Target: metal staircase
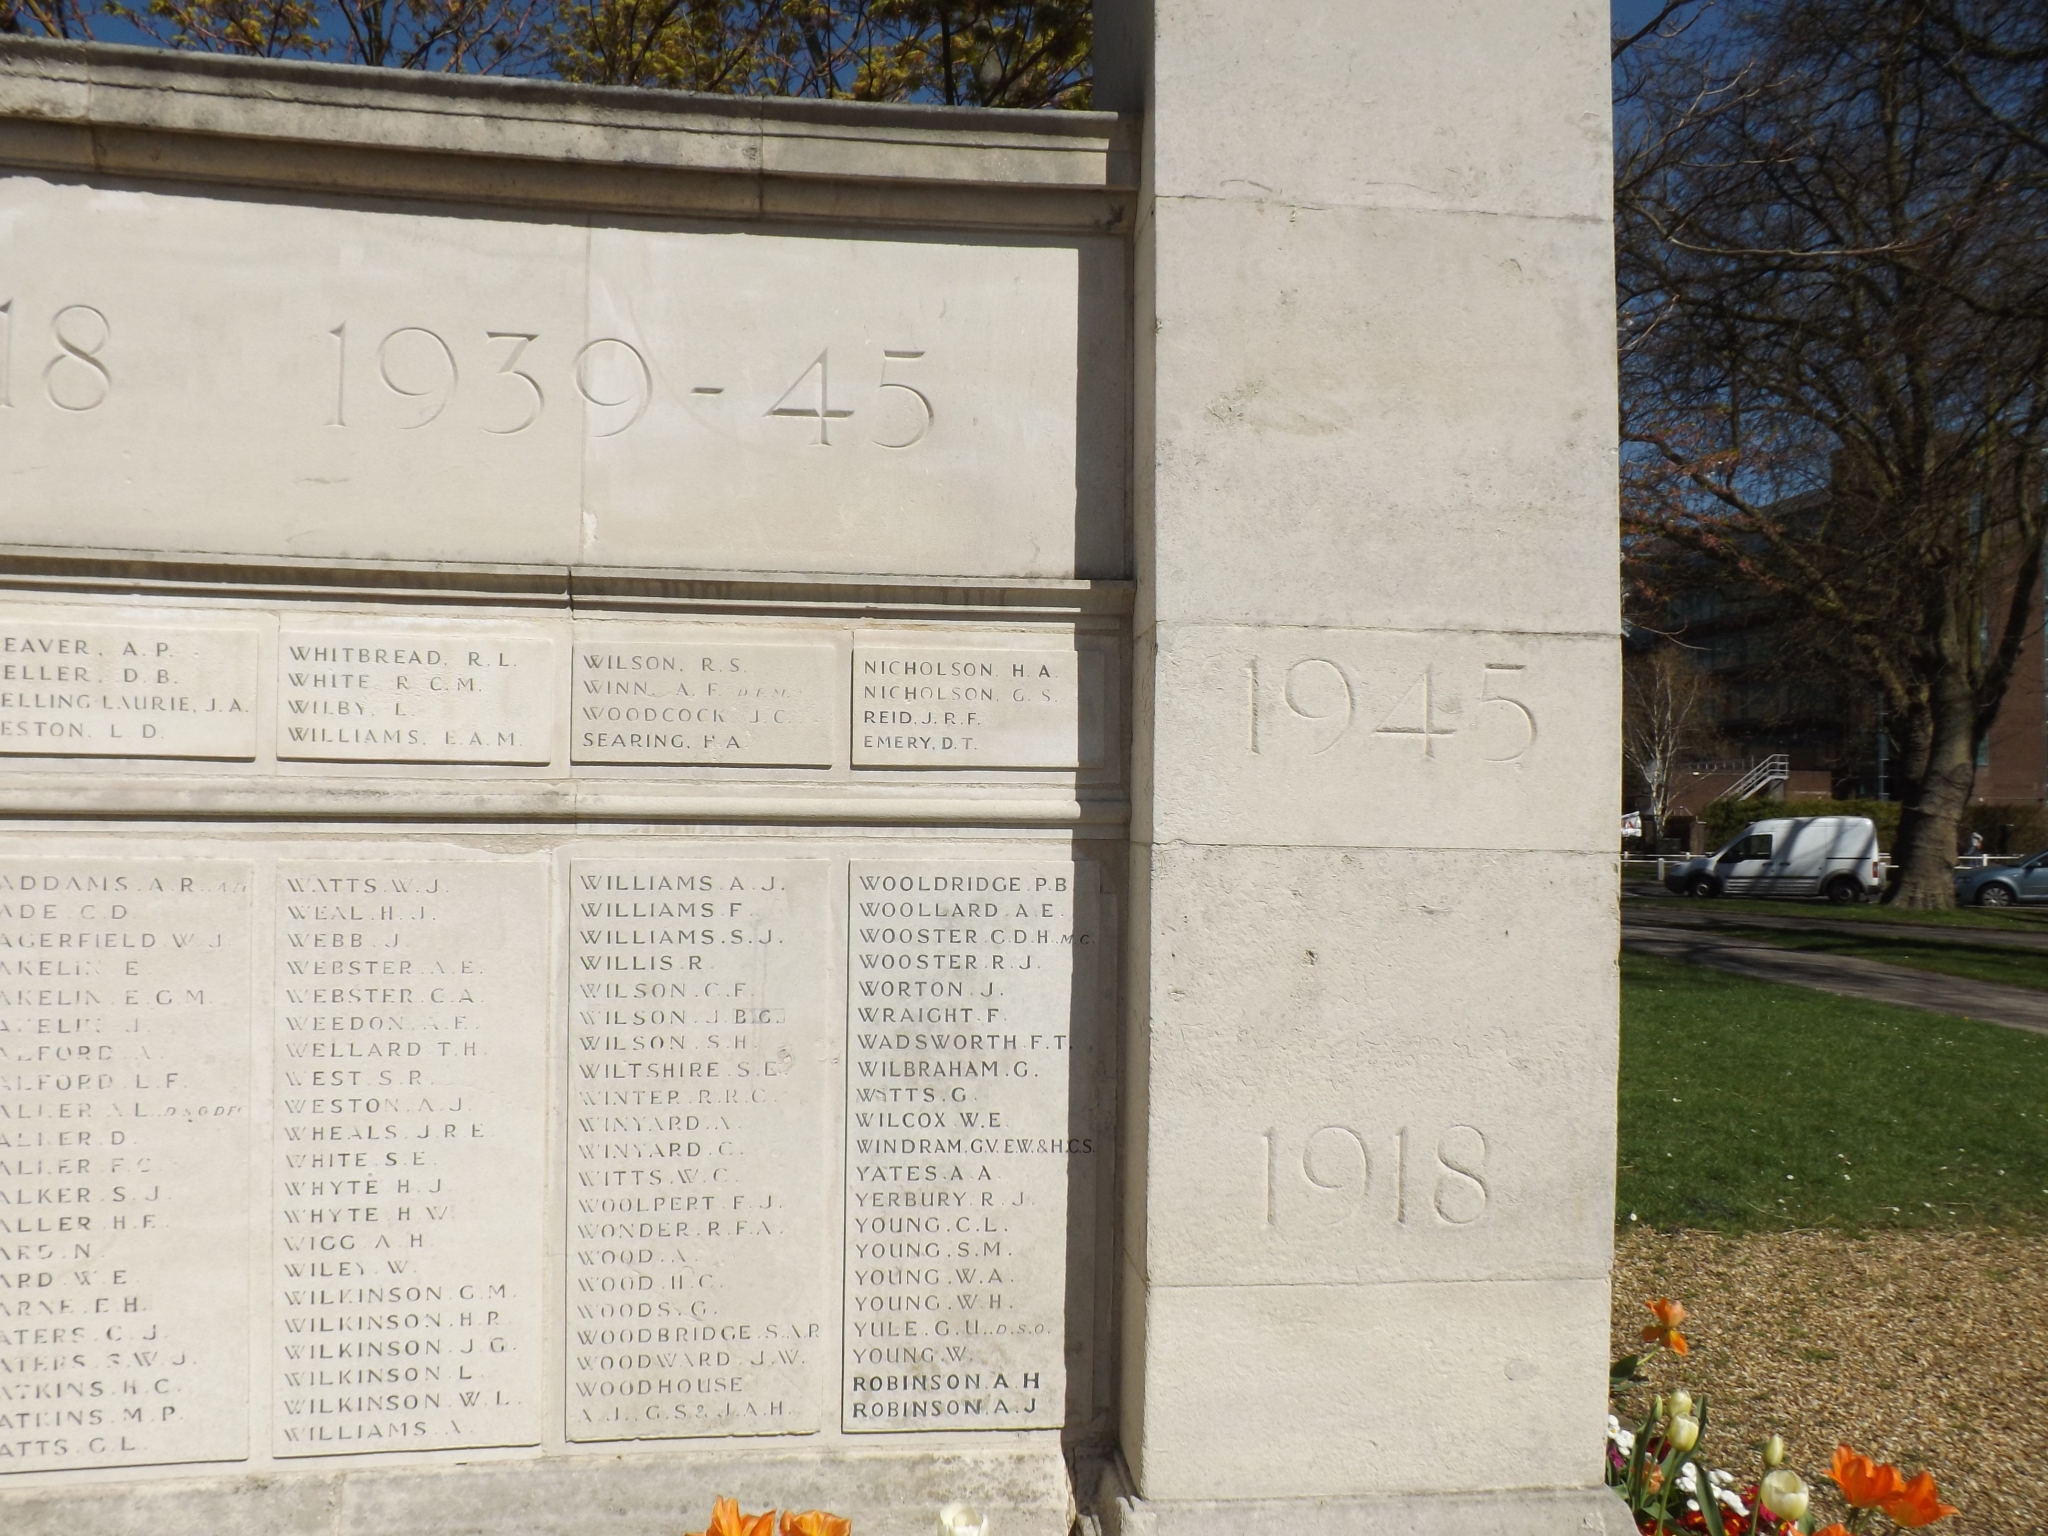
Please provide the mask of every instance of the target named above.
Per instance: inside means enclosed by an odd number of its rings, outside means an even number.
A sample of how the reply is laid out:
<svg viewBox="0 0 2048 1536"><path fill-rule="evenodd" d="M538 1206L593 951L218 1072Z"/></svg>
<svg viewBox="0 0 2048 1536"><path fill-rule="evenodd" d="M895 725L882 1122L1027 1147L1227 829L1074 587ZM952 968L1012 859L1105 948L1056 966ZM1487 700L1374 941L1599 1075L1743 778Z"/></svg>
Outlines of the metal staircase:
<svg viewBox="0 0 2048 1536"><path fill-rule="evenodd" d="M1719 800L1743 801L1783 785L1789 780L1789 755L1780 753L1770 755L1758 761L1737 781L1715 798Z"/></svg>

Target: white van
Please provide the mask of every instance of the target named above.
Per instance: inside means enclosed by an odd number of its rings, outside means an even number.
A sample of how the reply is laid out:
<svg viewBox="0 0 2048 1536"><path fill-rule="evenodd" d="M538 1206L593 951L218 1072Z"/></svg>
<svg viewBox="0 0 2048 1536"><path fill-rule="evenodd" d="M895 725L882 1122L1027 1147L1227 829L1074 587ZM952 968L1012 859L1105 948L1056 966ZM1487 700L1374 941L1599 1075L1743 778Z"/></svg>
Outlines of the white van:
<svg viewBox="0 0 2048 1536"><path fill-rule="evenodd" d="M1822 896L1838 905L1859 902L1882 892L1882 861L1872 820L1860 817L1821 816L1777 818L1752 822L1720 850L1684 861L1668 874L1664 883L1674 892L1695 897L1738 896L1796 898Z"/></svg>

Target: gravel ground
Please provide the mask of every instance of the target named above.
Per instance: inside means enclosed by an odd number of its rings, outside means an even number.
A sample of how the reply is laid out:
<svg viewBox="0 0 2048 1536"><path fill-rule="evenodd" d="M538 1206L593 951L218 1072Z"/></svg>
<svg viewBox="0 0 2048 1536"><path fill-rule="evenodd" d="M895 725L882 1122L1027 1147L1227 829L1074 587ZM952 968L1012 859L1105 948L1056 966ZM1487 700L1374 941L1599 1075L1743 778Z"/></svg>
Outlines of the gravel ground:
<svg viewBox="0 0 2048 1536"><path fill-rule="evenodd" d="M1639 1417L1650 1393L1680 1386L1712 1395L1707 1460L1748 1480L1759 1470L1753 1447L1774 1430L1785 1435L1791 1463L1813 1482L1823 1473L1839 1440L1912 1473L1926 1467L1959 1514L1933 1528L1946 1536L2039 1536L2048 1529L2048 1265L2048 1237L1994 1232L1918 1231L1847 1236L1813 1231L1737 1236L1631 1230L1616 1241L1614 1353L1635 1352L1650 1298L1667 1295L1685 1304L1691 1354L1682 1361L1660 1352L1644 1364L1652 1382L1633 1389L1627 1403Z"/></svg>

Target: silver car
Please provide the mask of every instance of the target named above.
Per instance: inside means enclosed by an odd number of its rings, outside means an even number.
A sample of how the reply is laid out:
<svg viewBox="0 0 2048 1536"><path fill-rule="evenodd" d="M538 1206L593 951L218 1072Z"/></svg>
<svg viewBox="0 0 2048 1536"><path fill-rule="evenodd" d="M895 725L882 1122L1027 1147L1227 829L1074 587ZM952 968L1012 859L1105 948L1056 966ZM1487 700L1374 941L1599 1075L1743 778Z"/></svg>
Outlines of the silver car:
<svg viewBox="0 0 2048 1536"><path fill-rule="evenodd" d="M2007 906L2022 904L2048 904L2048 852L2043 852L2017 864L1958 871L1955 876L1955 893L1958 905Z"/></svg>

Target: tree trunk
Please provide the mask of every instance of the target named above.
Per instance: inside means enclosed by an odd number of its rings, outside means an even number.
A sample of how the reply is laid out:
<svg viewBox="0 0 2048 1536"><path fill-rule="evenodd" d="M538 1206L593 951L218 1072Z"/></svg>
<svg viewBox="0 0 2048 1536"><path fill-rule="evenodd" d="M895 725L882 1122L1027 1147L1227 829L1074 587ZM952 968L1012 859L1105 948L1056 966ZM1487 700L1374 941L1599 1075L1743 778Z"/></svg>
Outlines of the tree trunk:
<svg viewBox="0 0 2048 1536"><path fill-rule="evenodd" d="M1909 783L1893 860L1899 875L1884 899L1889 904L1910 909L1953 909L1957 833L1974 786L1976 745L1971 715L1951 700L1943 700L1932 710L1924 769Z"/></svg>

